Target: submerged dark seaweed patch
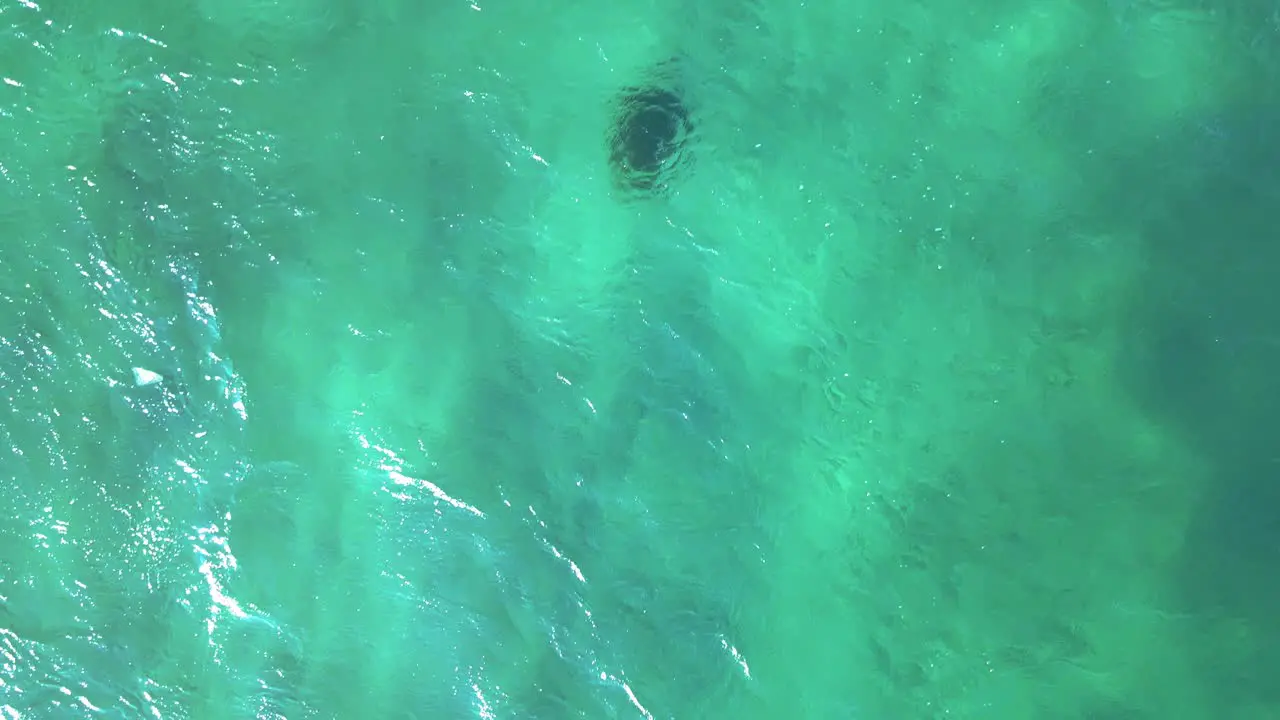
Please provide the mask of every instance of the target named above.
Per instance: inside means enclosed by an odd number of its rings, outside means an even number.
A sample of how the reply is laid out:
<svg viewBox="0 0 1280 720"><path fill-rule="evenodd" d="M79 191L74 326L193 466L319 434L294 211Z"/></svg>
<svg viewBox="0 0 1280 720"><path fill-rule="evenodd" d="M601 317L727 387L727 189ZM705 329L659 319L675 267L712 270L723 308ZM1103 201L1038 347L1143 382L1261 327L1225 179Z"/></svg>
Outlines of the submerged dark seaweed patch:
<svg viewBox="0 0 1280 720"><path fill-rule="evenodd" d="M624 88L617 102L608 138L610 167L615 187L625 195L633 197L650 197L663 194L668 188L670 180L687 162L687 141L693 128L687 107L679 90L657 81L643 85Z"/></svg>

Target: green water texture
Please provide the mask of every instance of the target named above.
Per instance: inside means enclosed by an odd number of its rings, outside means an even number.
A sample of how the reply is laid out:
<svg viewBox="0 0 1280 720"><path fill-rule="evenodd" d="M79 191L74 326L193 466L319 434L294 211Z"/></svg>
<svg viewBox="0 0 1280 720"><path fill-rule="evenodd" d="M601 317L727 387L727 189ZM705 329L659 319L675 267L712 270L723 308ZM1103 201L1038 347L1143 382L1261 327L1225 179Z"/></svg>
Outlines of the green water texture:
<svg viewBox="0 0 1280 720"><path fill-rule="evenodd" d="M1280 229L1280 12L1273 3L1164 0L618 2L471 0L0 0L0 718L425 719L1273 720L1280 716ZM608 145L619 95L661 68L690 113L686 155L664 195L628 198L615 187Z"/></svg>

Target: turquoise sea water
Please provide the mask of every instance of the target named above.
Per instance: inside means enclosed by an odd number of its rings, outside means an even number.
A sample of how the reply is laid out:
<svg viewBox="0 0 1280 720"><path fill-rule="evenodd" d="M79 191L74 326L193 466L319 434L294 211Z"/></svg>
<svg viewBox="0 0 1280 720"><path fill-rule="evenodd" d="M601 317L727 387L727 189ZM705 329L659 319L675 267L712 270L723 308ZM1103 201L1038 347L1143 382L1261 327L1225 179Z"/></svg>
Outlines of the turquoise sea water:
<svg viewBox="0 0 1280 720"><path fill-rule="evenodd" d="M303 0L182 0L172 3L0 0L0 590L0 718L666 718L1258 720L1280 717L1280 491L1276 209L1280 204L1280 17L1269 5L1181 2L939 2L562 3ZM608 143L619 96L660 69L689 109L686 157L664 195L630 198L613 186Z"/></svg>

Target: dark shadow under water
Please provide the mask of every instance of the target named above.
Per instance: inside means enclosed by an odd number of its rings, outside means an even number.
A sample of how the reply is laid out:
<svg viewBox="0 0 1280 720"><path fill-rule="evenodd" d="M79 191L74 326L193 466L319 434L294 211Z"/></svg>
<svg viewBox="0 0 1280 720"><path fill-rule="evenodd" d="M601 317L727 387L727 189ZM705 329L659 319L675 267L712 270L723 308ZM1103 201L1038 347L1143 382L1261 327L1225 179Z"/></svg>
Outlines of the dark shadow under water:
<svg viewBox="0 0 1280 720"><path fill-rule="evenodd" d="M1125 335L1130 343L1119 372L1142 404L1177 430L1195 453L1211 461L1210 481L1190 525L1181 560L1181 589L1185 608L1201 618L1241 618L1257 633L1280 637L1275 608L1280 606L1280 408L1280 233L1274 215L1280 204L1280 138L1272 129L1280 126L1280 98L1254 99L1231 108L1209 123L1191 122L1180 132L1152 144L1136 157L1131 176L1115 183L1144 189L1129 198L1134 214L1143 213L1151 263L1129 311ZM1270 679L1280 666L1280 644L1260 641L1248 657L1219 662L1206 656L1203 664L1211 683L1257 701L1280 702L1280 691Z"/></svg>

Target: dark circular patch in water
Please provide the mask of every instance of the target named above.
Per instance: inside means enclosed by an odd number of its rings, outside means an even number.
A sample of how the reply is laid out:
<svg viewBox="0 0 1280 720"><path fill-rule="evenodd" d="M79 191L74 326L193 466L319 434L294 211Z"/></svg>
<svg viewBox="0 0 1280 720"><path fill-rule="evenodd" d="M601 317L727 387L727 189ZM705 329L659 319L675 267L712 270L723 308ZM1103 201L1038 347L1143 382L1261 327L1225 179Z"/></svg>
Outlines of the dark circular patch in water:
<svg viewBox="0 0 1280 720"><path fill-rule="evenodd" d="M651 197L665 193L672 175L687 163L686 142L692 130L688 109L678 91L657 83L643 86L625 88L618 100L608 138L610 163L614 184L625 196Z"/></svg>

